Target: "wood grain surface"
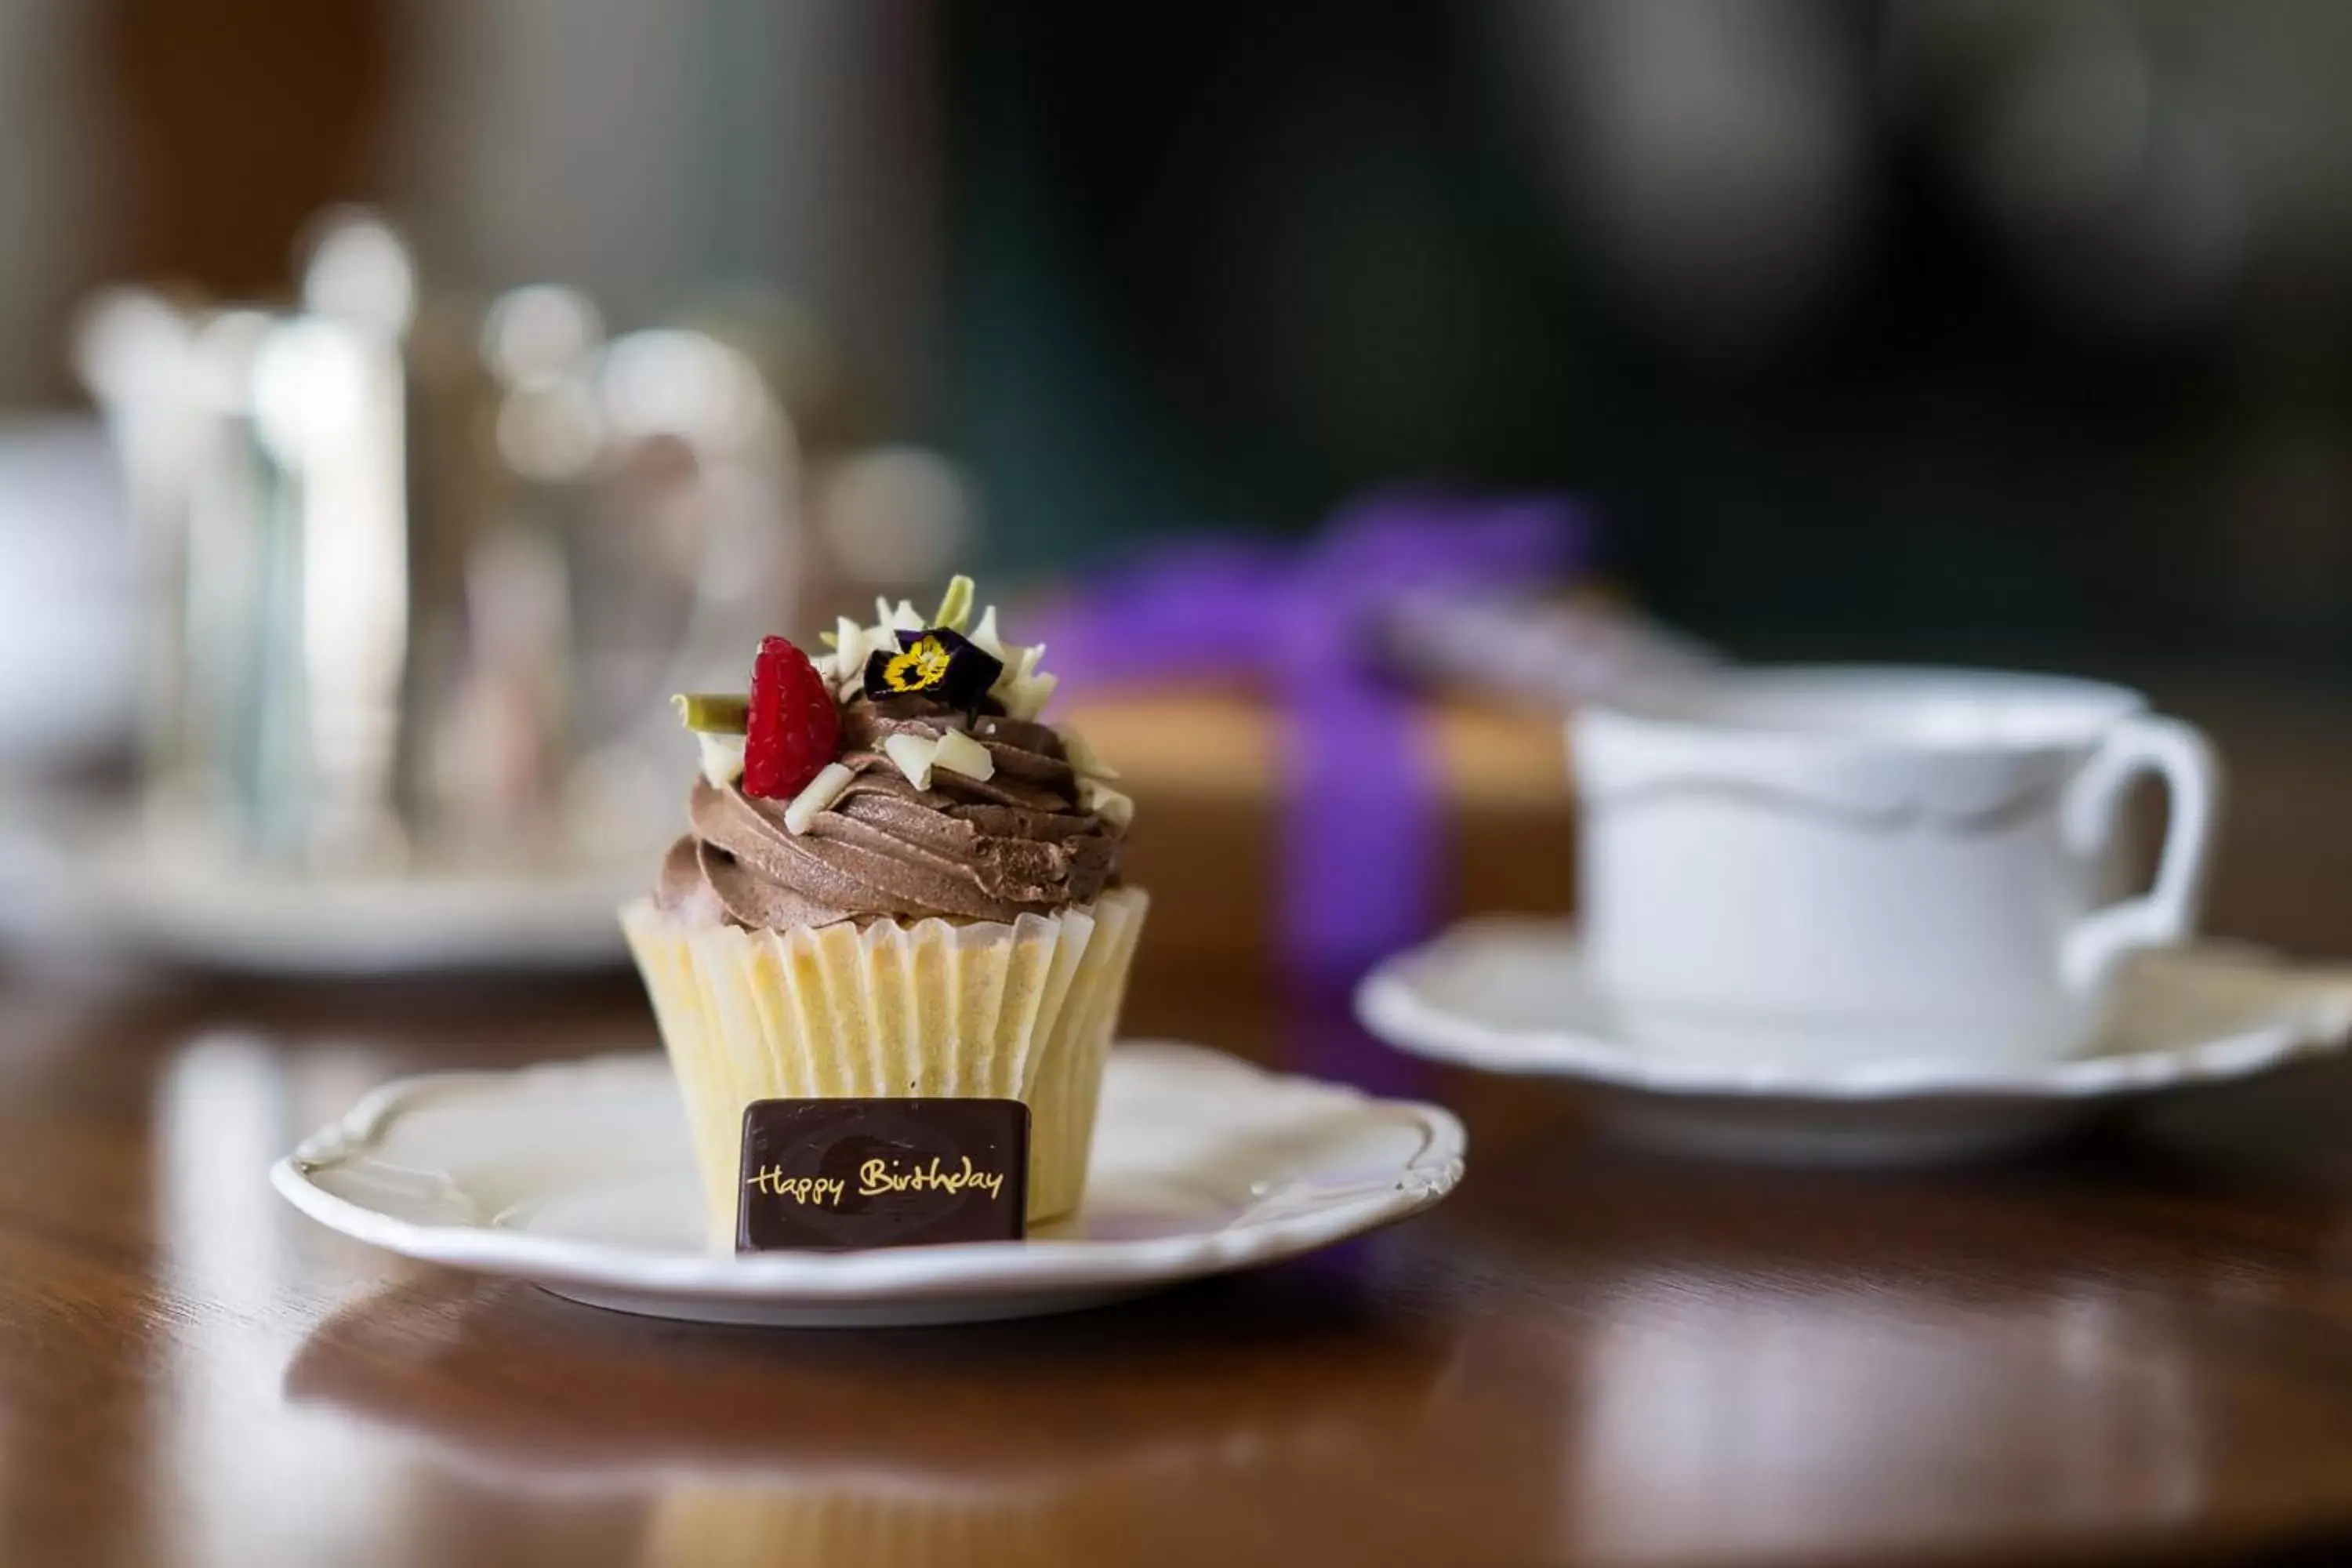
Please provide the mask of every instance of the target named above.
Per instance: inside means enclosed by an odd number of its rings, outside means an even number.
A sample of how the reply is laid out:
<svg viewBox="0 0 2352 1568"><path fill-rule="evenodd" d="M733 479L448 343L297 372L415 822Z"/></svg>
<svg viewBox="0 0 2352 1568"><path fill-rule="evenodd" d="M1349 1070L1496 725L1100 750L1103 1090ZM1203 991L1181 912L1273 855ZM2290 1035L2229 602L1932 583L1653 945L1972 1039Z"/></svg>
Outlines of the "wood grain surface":
<svg viewBox="0 0 2352 1568"><path fill-rule="evenodd" d="M1454 1104L1471 1128L1470 1176L1445 1205L1401 1227L1291 1265L1066 1318L970 1328L845 1333L715 1329L633 1319L376 1255L297 1215L268 1189L268 1162L386 1076L651 1046L651 1026L633 982L299 986L20 974L0 984L0 1564L509 1564L1895 1563L2338 1559L2352 1533L2352 1081L2329 1066L2230 1095L2161 1137L2118 1129L2026 1162L1898 1173L1804 1173L1677 1163L1590 1137L1575 1092L1427 1070L1381 1052L1330 1011L1191 965L1148 971L1131 1022ZM2242 931L2352 952L2343 898L2352 833L2282 828L2280 804L2340 798L2303 730L2240 779L2255 804L2216 898Z"/></svg>

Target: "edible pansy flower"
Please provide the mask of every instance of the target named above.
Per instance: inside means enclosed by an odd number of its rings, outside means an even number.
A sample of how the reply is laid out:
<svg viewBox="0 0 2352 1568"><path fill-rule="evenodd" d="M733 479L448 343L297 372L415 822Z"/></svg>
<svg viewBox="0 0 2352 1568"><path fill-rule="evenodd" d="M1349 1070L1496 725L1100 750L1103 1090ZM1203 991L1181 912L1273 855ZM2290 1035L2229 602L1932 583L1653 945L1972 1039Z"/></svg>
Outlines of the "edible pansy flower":
<svg viewBox="0 0 2352 1568"><path fill-rule="evenodd" d="M862 684L867 698L877 700L906 695L925 695L968 711L976 708L1003 672L1003 662L945 626L898 632L898 649L877 648L866 658Z"/></svg>
<svg viewBox="0 0 2352 1568"><path fill-rule="evenodd" d="M884 655L880 674L881 684L893 692L912 692L935 689L944 683L952 657L943 638L937 635L921 635L903 644L902 651L895 655Z"/></svg>

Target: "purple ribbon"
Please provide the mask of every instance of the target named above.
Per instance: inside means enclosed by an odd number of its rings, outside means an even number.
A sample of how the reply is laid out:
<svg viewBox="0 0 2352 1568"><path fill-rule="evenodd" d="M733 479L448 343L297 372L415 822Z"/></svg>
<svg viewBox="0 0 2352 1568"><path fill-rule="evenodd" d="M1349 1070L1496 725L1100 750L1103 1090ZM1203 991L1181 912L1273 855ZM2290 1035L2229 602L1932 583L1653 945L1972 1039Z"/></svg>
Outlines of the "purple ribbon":
<svg viewBox="0 0 2352 1568"><path fill-rule="evenodd" d="M1440 782L1415 739L1411 701L1378 658L1385 613L1405 595L1476 596L1556 578L1580 564L1588 536L1580 510L1561 498L1479 499L1430 490L1385 491L1345 507L1305 549L1230 540L1174 544L1097 580L1045 631L1048 663L1075 687L1188 677L1247 679L1271 693L1289 720L1277 930L1282 954L1294 973L1311 980L1349 981L1384 955L1427 935L1449 902Z"/></svg>

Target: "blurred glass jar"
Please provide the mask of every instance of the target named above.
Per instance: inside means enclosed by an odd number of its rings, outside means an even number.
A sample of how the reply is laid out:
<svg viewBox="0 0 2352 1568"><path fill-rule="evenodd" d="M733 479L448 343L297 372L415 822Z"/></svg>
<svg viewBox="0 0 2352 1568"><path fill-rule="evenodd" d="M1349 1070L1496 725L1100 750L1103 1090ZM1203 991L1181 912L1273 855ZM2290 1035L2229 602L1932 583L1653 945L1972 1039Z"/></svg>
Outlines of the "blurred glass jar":
<svg viewBox="0 0 2352 1568"><path fill-rule="evenodd" d="M515 289L483 311L419 294L414 260L399 236L368 213L338 212L316 226L293 309L214 306L139 288L101 295L83 314L78 355L121 462L147 587L141 755L150 828L208 842L247 859L310 869L400 870L424 864L574 866L640 855L673 825L677 801L666 691L740 683L745 650L796 610L803 555L793 426L748 355L710 332L660 328L608 338L592 301L553 284Z"/></svg>

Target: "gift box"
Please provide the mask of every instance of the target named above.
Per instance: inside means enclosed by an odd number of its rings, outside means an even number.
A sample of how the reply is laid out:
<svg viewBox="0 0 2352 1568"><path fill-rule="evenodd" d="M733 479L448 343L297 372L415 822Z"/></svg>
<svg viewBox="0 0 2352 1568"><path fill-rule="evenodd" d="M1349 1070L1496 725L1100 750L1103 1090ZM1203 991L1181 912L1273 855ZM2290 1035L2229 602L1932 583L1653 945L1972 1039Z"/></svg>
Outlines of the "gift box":
<svg viewBox="0 0 2352 1568"><path fill-rule="evenodd" d="M1227 952L1269 950L1287 978L1343 987L1387 954L1433 934L1453 904L1457 878L1447 803L1459 776L1553 795L1560 762L1547 740L1537 773L1448 742L1454 721L1423 711L1432 695L1418 652L1454 637L1402 634L1416 616L1462 624L1477 647L1475 678L1436 690L1508 693L1507 672L1522 654L1486 605L1572 578L1583 563L1590 531L1580 510L1559 497L1486 498L1403 488L1352 502L1304 542L1234 536L1187 538L1091 580L1048 621L1045 637L1074 706L1120 694L1097 752L1139 772L1138 813L1163 808L1166 820L1136 835L1130 875L1168 897L1154 879L1173 878L1179 906L1217 911L1165 945L1172 954L1196 931ZM1169 771L1202 785L1172 791L1156 784ZM1466 835L1484 859L1486 834Z"/></svg>
<svg viewBox="0 0 2352 1568"><path fill-rule="evenodd" d="M1715 661L1714 651L1654 626L1591 580L1592 520L1565 497L1478 497L1404 488L1351 502L1307 540L1196 536L1091 579L1052 612L1044 638L1066 680L1063 711L1118 768L1136 805L1127 873L1155 895L1150 970L1212 958L1268 963L1286 978L1343 990L1374 963L1467 914L1565 910L1573 877L1563 716L1579 703L1687 676Z"/></svg>
<svg viewBox="0 0 2352 1568"><path fill-rule="evenodd" d="M1125 863L1129 878L1152 894L1151 931L1138 958L1139 984L1167 980L1187 968L1273 973L1280 965L1285 832L1298 780L1296 727L1281 703L1244 689L1206 684L1134 691L1107 691L1064 706L1061 716L1121 772L1118 786L1137 803ZM1568 909L1573 876L1573 833L1562 719L1557 712L1511 707L1456 694L1409 698L1410 740L1435 788L1429 808L1440 868L1430 919L1488 912L1562 912Z"/></svg>

